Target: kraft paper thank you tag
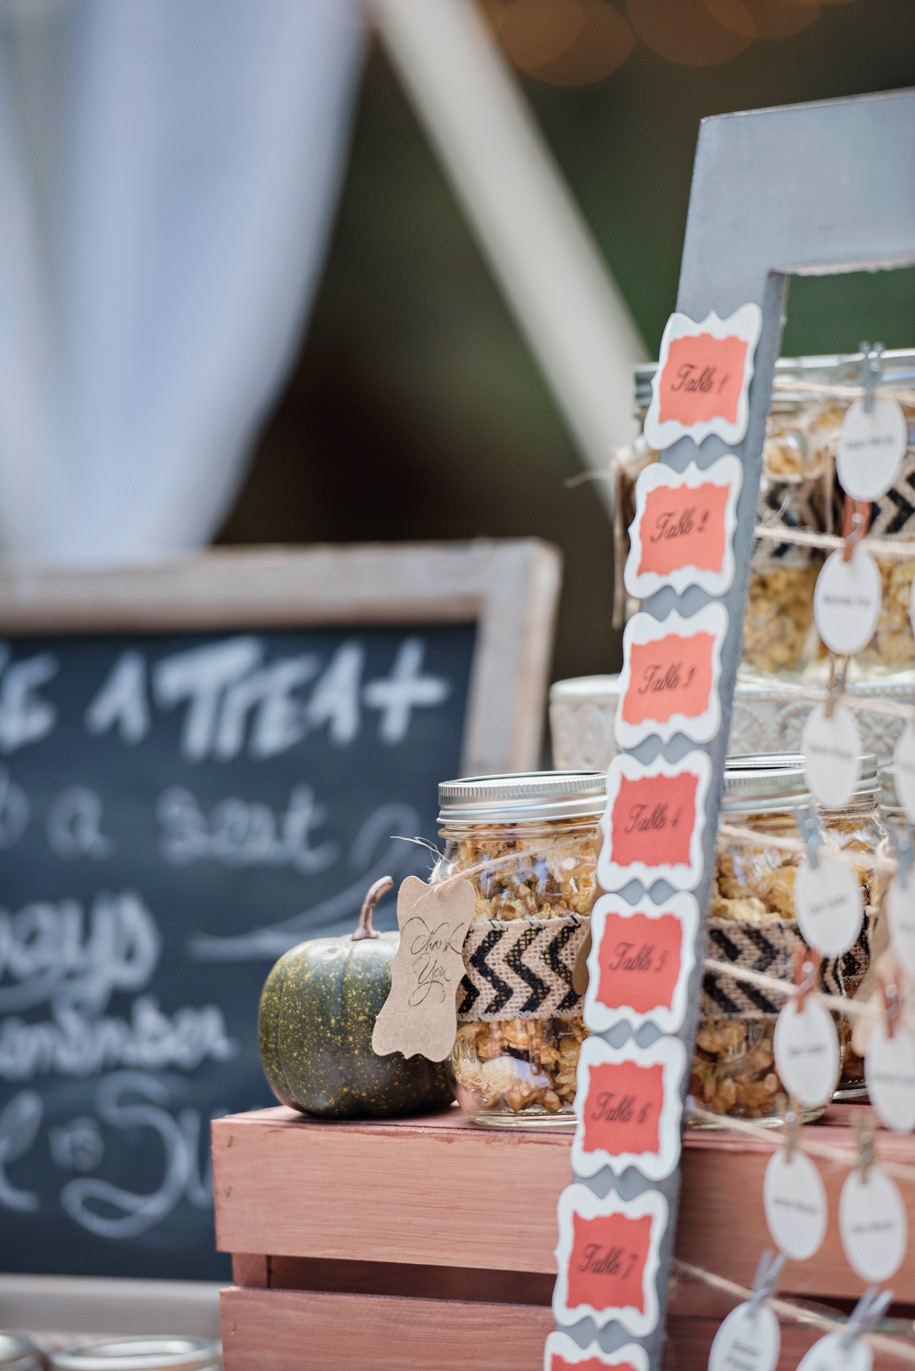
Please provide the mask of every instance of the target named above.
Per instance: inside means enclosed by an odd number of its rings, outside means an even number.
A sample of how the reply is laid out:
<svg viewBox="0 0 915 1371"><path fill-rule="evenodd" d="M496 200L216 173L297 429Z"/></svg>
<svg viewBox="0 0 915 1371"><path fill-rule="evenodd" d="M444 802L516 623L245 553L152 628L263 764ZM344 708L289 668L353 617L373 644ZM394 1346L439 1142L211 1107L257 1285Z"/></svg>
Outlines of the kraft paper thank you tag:
<svg viewBox="0 0 915 1371"><path fill-rule="evenodd" d="M391 966L392 988L377 1018L373 1034L373 1049L379 1056L399 1051L407 1058L419 1054L434 1062L444 1060L451 1052L457 1032L457 997L464 970L462 949L464 940L473 918L476 896L469 880L451 880L431 886L414 876L408 876L399 888L397 914L401 941Z"/></svg>

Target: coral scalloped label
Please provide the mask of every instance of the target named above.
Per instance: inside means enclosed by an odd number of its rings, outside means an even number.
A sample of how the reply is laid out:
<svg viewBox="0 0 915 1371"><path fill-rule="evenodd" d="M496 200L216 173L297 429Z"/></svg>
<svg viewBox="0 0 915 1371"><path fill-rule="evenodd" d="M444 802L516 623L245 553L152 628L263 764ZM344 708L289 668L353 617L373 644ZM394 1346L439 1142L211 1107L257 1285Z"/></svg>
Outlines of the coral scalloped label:
<svg viewBox="0 0 915 1371"><path fill-rule="evenodd" d="M723 604L709 604L688 620L673 611L663 622L646 613L637 613L626 626L623 647L623 667L619 682L620 701L615 717L615 738L621 747L630 750L654 733L667 743L680 731L695 743L706 743L716 736L721 724L719 689L722 647L728 628L728 613Z"/></svg>
<svg viewBox="0 0 915 1371"><path fill-rule="evenodd" d="M736 505L742 481L742 467L734 456L724 456L703 470L692 462L681 474L662 464L653 464L643 469L636 482L636 513L629 531L630 547L624 571L624 584L629 594L641 600L670 584L679 594L693 583L711 595L724 595L733 582L735 565L733 543L736 520Z"/></svg>
<svg viewBox="0 0 915 1371"><path fill-rule="evenodd" d="M674 885L691 891L699 882L702 870L702 838L706 814L706 800L710 779L710 760L706 754L693 750L678 763L669 765L662 757L647 766L628 754L615 757L608 768L606 809L601 823L604 839L598 863L598 880L605 890L618 890L634 878L648 885L661 878Z"/></svg>
<svg viewBox="0 0 915 1371"><path fill-rule="evenodd" d="M684 1046L677 1038L662 1038L645 1049L634 1043L615 1049L601 1039L590 1037L584 1043L579 1057L575 1110L578 1122L572 1148L572 1163L576 1175L591 1177L607 1165L619 1176L630 1166L636 1166L645 1177L657 1182L673 1172L680 1157L681 1087L687 1063Z"/></svg>
<svg viewBox="0 0 915 1371"><path fill-rule="evenodd" d="M747 303L723 320L713 311L699 324L680 312L670 315L662 337L659 361L652 383L652 396L643 426L646 440L660 452L686 436L699 444L714 433L730 446L737 446L746 435L749 412L748 392L754 369L754 358L762 324L762 311L756 303Z"/></svg>
<svg viewBox="0 0 915 1371"><path fill-rule="evenodd" d="M588 959L589 976L583 1015L588 1029L594 1032L607 1032L620 1022L628 1022L634 1030L650 1019L664 1033L676 1033L684 1023L689 979L694 965L699 912L694 896L679 891L658 905L646 894L634 908L616 894L601 895L592 912L591 947Z"/></svg>
<svg viewBox="0 0 915 1371"><path fill-rule="evenodd" d="M668 1223L668 1205L662 1193L650 1189L631 1200L623 1200L613 1193L600 1200L586 1185L572 1184L563 1191L558 1203L559 1239L556 1251L557 1275L553 1298L554 1315L560 1323L570 1323L589 1315L600 1328L613 1321L619 1322L632 1336L643 1337L655 1329L659 1316L657 1276L662 1240Z"/></svg>

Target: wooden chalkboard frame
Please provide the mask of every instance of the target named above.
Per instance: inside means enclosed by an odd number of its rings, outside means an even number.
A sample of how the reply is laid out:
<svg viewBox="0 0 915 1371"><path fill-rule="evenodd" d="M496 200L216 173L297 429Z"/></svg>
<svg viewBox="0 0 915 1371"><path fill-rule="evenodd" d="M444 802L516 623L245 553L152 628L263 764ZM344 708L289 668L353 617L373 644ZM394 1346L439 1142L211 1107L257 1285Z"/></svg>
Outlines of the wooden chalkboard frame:
<svg viewBox="0 0 915 1371"><path fill-rule="evenodd" d="M561 577L561 556L555 547L537 539L440 543L384 544L218 549L200 555L120 568L62 569L0 564L0 635L61 634L286 628L340 625L476 623L477 633L461 756L464 775L529 770L539 765L546 692Z"/></svg>

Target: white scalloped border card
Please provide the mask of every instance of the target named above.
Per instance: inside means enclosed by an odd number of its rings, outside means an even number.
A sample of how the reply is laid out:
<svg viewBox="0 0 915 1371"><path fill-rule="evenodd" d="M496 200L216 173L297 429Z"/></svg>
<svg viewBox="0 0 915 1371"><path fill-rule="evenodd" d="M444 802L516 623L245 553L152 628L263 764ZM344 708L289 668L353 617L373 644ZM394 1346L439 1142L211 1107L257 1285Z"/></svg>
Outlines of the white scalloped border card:
<svg viewBox="0 0 915 1371"><path fill-rule="evenodd" d="M675 764L659 758L647 765L624 753L612 759L607 775L607 803L600 824L604 839L598 859L598 881L605 891L618 891L635 878L648 887L661 878L682 889L693 890L699 882L703 867L702 841L706 818L706 804L711 776L711 759L703 752L691 751ZM653 860L655 853L663 853L675 860Z"/></svg>
<svg viewBox="0 0 915 1371"><path fill-rule="evenodd" d="M666 744L679 732L700 745L716 737L721 725L720 683L722 650L729 626L729 615L723 603L711 603L687 619L674 610L662 621L647 613L636 613L626 626L623 639L623 665L619 680L619 699L614 720L615 737L620 748L630 750L654 734Z"/></svg>
<svg viewBox="0 0 915 1371"><path fill-rule="evenodd" d="M668 1223L668 1204L661 1192L650 1189L631 1200L622 1200L613 1192L601 1200L584 1184L572 1183L561 1193L558 1204L559 1241L556 1248L557 1274L553 1297L553 1311L557 1322L569 1324L589 1315L599 1328L618 1321L633 1337L643 1337L654 1331L659 1319L657 1280L661 1246Z"/></svg>
<svg viewBox="0 0 915 1371"><path fill-rule="evenodd" d="M734 538L737 522L737 505L743 474L739 459L728 454L703 469L691 462L681 474L658 462L643 469L637 479L635 491L636 512L629 530L629 551L624 569L624 584L628 594L641 601L669 585L679 594L694 584L712 596L723 596L733 584L735 572Z"/></svg>
<svg viewBox="0 0 915 1371"><path fill-rule="evenodd" d="M684 1044L675 1037L662 1038L645 1049L631 1041L621 1048L614 1048L599 1038L589 1037L583 1044L578 1062L575 1112L578 1121L572 1145L573 1170L577 1176L591 1177L608 1166L618 1178L629 1166L635 1166L648 1179L656 1183L671 1174L678 1163L681 1149L681 1088L687 1065Z"/></svg>

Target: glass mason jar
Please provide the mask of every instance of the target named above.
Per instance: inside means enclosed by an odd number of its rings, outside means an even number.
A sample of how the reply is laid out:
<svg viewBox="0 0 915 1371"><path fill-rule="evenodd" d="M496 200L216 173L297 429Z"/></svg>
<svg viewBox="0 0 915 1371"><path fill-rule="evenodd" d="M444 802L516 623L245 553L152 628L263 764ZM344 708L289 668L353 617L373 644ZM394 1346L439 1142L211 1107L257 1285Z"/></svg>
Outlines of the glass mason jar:
<svg viewBox="0 0 915 1371"><path fill-rule="evenodd" d="M823 359L779 359L767 427L758 508L758 521L832 532L835 516L833 451L842 413L833 402L815 401L806 390L792 390L792 379L800 380ZM767 673L800 670L818 653L819 645L813 623L813 590L825 555L821 550L758 539L753 554L741 649L742 665ZM632 455L620 460L617 471L617 503L620 508L619 523L628 525L635 513L634 484L638 471L659 455L639 440ZM651 383L657 364L638 365L634 371L636 416L643 421L651 396ZM621 556L625 556L625 538L620 538ZM618 582L622 585L622 565L617 568Z"/></svg>
<svg viewBox="0 0 915 1371"><path fill-rule="evenodd" d="M126 1337L95 1342L52 1353L49 1359L51 1371L220 1371L223 1362L219 1342L197 1337L168 1335L151 1337Z"/></svg>
<svg viewBox="0 0 915 1371"><path fill-rule="evenodd" d="M476 891L475 918L464 944L465 975L458 1005L458 1032L450 1063L450 1075L457 1100L475 1123L499 1127L572 1124L579 1051L586 1035L575 971L589 934L591 910L598 893L596 868L606 790L604 773L553 772L469 778L439 785L440 823L445 849L431 879L440 882L463 871Z"/></svg>
<svg viewBox="0 0 915 1371"><path fill-rule="evenodd" d="M706 959L743 965L782 980L793 980L798 949L806 949L795 919L794 884L802 854L778 849L767 838L797 838L794 809L812 802L805 783L803 757L796 753L727 758L720 815L722 825L748 828L759 834L759 844L738 842L725 836L719 841L707 923ZM713 1113L778 1123L786 1093L775 1068L773 1044L774 1026L785 997L753 986L746 991L735 978L708 970L704 976L696 1051L692 1066L690 1092L699 1106ZM868 753L861 760L861 776L854 799L841 811L819 810L824 844L837 849L876 851L882 836L876 809L876 759ZM868 963L868 920L857 945L843 957L822 960L819 976L820 987L835 996L855 992ZM869 904L871 870L862 866L857 870ZM838 1026L843 1070L846 1035L844 1023ZM860 1079L842 1077L837 1088L860 1086ZM805 1110L804 1119L817 1118L824 1110Z"/></svg>
<svg viewBox="0 0 915 1371"><path fill-rule="evenodd" d="M844 415L860 385L862 354L781 358L776 363L766 437L758 511L759 521L834 533L841 531L844 494L835 476L836 440ZM757 540L752 561L741 654L742 664L763 672L798 671L823 653L813 623L813 588L826 553L770 540ZM878 538L915 539L915 405L909 399L915 386L915 349L883 353L881 386L907 393L901 402L908 426L908 449L891 488L871 504L871 532ZM915 637L909 611L915 574L915 559L889 560L876 557L882 580L882 607L873 639L856 658L865 669L879 667L889 673L915 665ZM634 515L634 484L639 471L658 457L641 438L615 461L618 627L623 617L622 561L626 554L625 530ZM645 364L634 370L636 415L644 419L656 364Z"/></svg>
<svg viewBox="0 0 915 1371"><path fill-rule="evenodd" d="M44 1364L41 1354L35 1344L21 1335L0 1331L0 1371L42 1371Z"/></svg>

